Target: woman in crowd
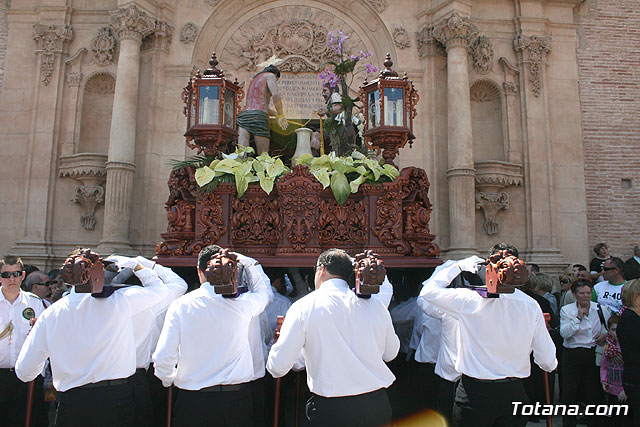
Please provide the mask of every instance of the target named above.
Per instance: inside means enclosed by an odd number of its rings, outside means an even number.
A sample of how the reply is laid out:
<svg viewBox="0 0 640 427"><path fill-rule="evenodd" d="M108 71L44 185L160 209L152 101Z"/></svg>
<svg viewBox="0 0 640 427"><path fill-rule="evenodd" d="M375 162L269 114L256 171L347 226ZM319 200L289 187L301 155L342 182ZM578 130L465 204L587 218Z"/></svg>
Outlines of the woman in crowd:
<svg viewBox="0 0 640 427"><path fill-rule="evenodd" d="M564 404L575 405L582 400L589 404L599 404L601 394L600 390L599 371L596 365L596 344L604 344L606 337L606 322L610 314L608 308L591 301L592 286L590 282L577 280L573 283L571 290L577 302L563 306L560 312L560 333L563 339L562 382L562 391ZM576 416L563 416L563 427L576 427ZM596 425L597 421L594 417L590 417L586 419L588 426Z"/></svg>
<svg viewBox="0 0 640 427"><path fill-rule="evenodd" d="M626 283L622 290L622 301L625 308L620 318L617 330L617 334L622 354L623 364L623 387L627 397L627 402L630 406L631 414L634 426L640 426L640 279L635 279Z"/></svg>
<svg viewBox="0 0 640 427"><path fill-rule="evenodd" d="M604 243L597 243L593 249L596 255L590 262L589 267L590 273L594 281L599 281L601 276L602 268L604 263L610 256L608 250L608 246Z"/></svg>

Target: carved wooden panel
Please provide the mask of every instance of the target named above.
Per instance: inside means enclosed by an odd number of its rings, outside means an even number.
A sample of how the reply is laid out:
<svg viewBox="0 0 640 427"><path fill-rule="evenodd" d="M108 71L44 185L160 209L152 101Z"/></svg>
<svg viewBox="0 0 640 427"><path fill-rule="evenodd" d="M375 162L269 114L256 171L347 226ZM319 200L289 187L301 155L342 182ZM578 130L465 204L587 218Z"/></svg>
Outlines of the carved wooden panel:
<svg viewBox="0 0 640 427"><path fill-rule="evenodd" d="M334 247L353 246L357 246L361 247L368 243L368 204L366 200L362 198L355 198L353 194L341 207L334 198L326 199L321 200L319 208L318 235L318 240L321 246L329 248Z"/></svg>

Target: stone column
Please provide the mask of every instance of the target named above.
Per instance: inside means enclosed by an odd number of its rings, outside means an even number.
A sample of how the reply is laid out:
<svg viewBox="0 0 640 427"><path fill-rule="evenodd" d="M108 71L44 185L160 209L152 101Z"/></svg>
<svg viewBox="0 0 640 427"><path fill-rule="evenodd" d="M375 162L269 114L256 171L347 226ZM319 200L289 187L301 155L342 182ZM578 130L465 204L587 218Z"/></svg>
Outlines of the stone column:
<svg viewBox="0 0 640 427"><path fill-rule="evenodd" d="M152 33L155 27L155 21L135 6L131 5L112 13L110 26L117 34L120 41L120 50L118 62L108 153L104 220L103 237L97 250L102 253L132 253L133 251L129 243L129 232L133 178L136 169L135 162L136 125L140 62L140 50L142 39Z"/></svg>
<svg viewBox="0 0 640 427"><path fill-rule="evenodd" d="M463 257L477 252L475 245L475 171L474 167L470 91L468 72L468 47L470 42L478 33L477 27L465 18L455 12L435 26L433 30L433 37L445 46L447 51L447 89L448 155L448 164L447 177L449 193L450 244L446 255L450 258Z"/></svg>

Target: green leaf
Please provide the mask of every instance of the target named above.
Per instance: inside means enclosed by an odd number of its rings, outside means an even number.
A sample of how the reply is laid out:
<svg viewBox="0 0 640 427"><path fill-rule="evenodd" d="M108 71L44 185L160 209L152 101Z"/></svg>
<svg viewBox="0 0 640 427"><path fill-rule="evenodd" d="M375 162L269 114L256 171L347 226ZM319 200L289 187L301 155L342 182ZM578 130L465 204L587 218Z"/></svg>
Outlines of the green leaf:
<svg viewBox="0 0 640 427"><path fill-rule="evenodd" d="M274 184L274 179L269 177L260 177L259 179L261 188L268 194L273 190Z"/></svg>
<svg viewBox="0 0 640 427"><path fill-rule="evenodd" d="M276 159L274 163L267 168L267 176L272 177L270 178L275 178L282 174L284 172L285 168L284 164L280 158Z"/></svg>
<svg viewBox="0 0 640 427"><path fill-rule="evenodd" d="M264 152L255 158L258 160L259 160L264 163L272 163L276 160L267 153L269 152Z"/></svg>
<svg viewBox="0 0 640 427"><path fill-rule="evenodd" d="M256 162L253 162L253 168L258 175L260 174L264 175L266 170L265 166L262 162L258 161L254 161Z"/></svg>
<svg viewBox="0 0 640 427"><path fill-rule="evenodd" d="M222 172L232 174L234 173L234 168L240 165L241 164L237 161L232 159L224 159L219 161L215 167L216 172Z"/></svg>
<svg viewBox="0 0 640 427"><path fill-rule="evenodd" d="M245 176L236 176L236 180L237 198L240 198L246 191L248 187L248 181Z"/></svg>
<svg viewBox="0 0 640 427"><path fill-rule="evenodd" d="M366 158L366 156L362 153L356 150L355 149L351 155L351 156L353 159L362 160Z"/></svg>
<svg viewBox="0 0 640 427"><path fill-rule="evenodd" d="M309 165L314 156L310 155L312 154L306 153L298 157L295 162L298 165Z"/></svg>
<svg viewBox="0 0 640 427"><path fill-rule="evenodd" d="M344 173L338 172L331 176L331 188L333 192L335 198L339 205L343 205L348 198L351 192L351 188L349 183Z"/></svg>
<svg viewBox="0 0 640 427"><path fill-rule="evenodd" d="M360 165L355 168L355 172L356 172L361 176L366 174L367 172L366 166Z"/></svg>
<svg viewBox="0 0 640 427"><path fill-rule="evenodd" d="M359 187L365 180L366 179L364 175L362 175L350 182L350 185L351 193L357 193Z"/></svg>
<svg viewBox="0 0 640 427"><path fill-rule="evenodd" d="M311 160L311 166L314 167L329 167L331 163L330 162L330 157L326 154L319 157L316 157Z"/></svg>
<svg viewBox="0 0 640 427"><path fill-rule="evenodd" d="M388 164L384 164L383 167L382 173L387 176L393 181L399 176L399 172L397 168L396 168L392 165Z"/></svg>
<svg viewBox="0 0 640 427"><path fill-rule="evenodd" d="M215 171L206 166L196 169L195 174L195 179L198 185L202 187L206 185L214 179L215 175Z"/></svg>
<svg viewBox="0 0 640 427"><path fill-rule="evenodd" d="M363 160L365 163L372 172L374 176L375 181L378 181L383 170L383 169L377 161L373 159L368 158Z"/></svg>
<svg viewBox="0 0 640 427"><path fill-rule="evenodd" d="M311 172L318 180L323 186L323 189L326 189L330 184L329 169L325 167L321 168L311 170Z"/></svg>

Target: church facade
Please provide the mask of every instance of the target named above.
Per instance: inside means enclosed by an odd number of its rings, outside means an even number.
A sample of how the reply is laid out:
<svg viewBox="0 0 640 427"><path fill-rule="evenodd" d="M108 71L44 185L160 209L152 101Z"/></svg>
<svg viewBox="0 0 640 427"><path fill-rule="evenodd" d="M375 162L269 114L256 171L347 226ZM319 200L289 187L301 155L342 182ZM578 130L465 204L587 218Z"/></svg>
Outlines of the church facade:
<svg viewBox="0 0 640 427"><path fill-rule="evenodd" d="M526 261L538 263L544 270L556 272L575 262L587 264L591 247L600 240L608 243L612 253L627 258L640 239L637 215L640 192L639 105L640 80L635 68L640 62L640 14L631 1L559 1L318 0L306 1L279 0L10 0L0 11L0 120L2 156L0 211L0 252L19 255L31 263L49 267L57 264L77 245L96 247L103 252L139 253L150 256L167 226L167 184L172 162L196 154L185 145L182 89L196 69L204 70L214 50L227 77L246 85L266 58L275 55L284 60L280 82L287 118L306 119L321 105L319 72L326 68L328 31L346 35L345 55L372 51L370 62L380 68L388 52L397 71L412 80L420 99L414 124L415 141L400 150L398 165L424 168L431 183L429 195L433 208L430 227L445 259L485 251L497 241L508 241L520 248ZM365 74L356 74L350 88L356 93Z"/></svg>

